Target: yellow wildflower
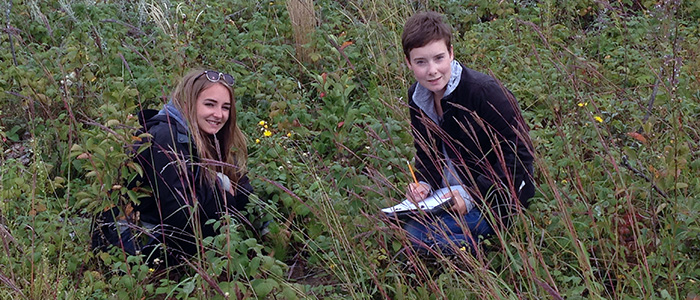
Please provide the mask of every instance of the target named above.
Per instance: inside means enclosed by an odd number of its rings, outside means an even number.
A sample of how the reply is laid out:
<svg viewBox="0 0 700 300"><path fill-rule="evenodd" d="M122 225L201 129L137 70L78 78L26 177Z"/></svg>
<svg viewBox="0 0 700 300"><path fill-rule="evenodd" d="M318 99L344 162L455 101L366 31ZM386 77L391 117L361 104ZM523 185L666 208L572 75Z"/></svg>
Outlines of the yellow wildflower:
<svg viewBox="0 0 700 300"><path fill-rule="evenodd" d="M265 130L263 134L265 137L270 137L272 134L272 132L268 130Z"/></svg>
<svg viewBox="0 0 700 300"><path fill-rule="evenodd" d="M262 119L259 123L260 126L264 126L266 122L263 120Z"/></svg>
<svg viewBox="0 0 700 300"><path fill-rule="evenodd" d="M459 249L459 250L464 252L465 250L466 252L466 247L464 246Z"/></svg>
<svg viewBox="0 0 700 300"><path fill-rule="evenodd" d="M256 139L255 142L256 143L260 143L260 139Z"/></svg>
<svg viewBox="0 0 700 300"><path fill-rule="evenodd" d="M287 133L287 137L291 137L292 135L291 131L290 133Z"/></svg>
<svg viewBox="0 0 700 300"><path fill-rule="evenodd" d="M603 119L599 116L595 116L594 119L599 122L602 123L603 121Z"/></svg>
<svg viewBox="0 0 700 300"><path fill-rule="evenodd" d="M262 126L266 129L268 128L268 125L266 125Z"/></svg>
<svg viewBox="0 0 700 300"><path fill-rule="evenodd" d="M579 107L583 107L588 105L588 103L586 102L581 102L577 104Z"/></svg>

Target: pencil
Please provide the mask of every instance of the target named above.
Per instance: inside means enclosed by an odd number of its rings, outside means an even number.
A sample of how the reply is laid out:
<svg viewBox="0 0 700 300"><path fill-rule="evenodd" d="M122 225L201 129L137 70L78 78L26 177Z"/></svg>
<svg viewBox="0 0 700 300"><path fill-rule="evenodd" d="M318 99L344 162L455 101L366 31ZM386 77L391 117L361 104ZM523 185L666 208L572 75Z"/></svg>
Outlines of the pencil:
<svg viewBox="0 0 700 300"><path fill-rule="evenodd" d="M413 179L416 184L418 184L418 182L414 172L411 166L409 161L407 159L406 161L408 166L411 173Z"/></svg>

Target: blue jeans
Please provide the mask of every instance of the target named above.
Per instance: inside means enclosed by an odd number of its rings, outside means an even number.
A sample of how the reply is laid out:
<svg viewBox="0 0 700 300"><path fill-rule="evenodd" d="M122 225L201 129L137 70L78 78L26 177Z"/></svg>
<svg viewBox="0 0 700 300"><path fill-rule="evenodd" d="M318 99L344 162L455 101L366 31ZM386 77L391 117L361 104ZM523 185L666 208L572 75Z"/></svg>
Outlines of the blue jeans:
<svg viewBox="0 0 700 300"><path fill-rule="evenodd" d="M477 207L466 214L460 217L455 212L441 212L436 214L424 216L418 216L407 221L404 227L414 247L414 248L428 252L428 249L440 250L444 255L450 255L455 254L457 250L468 250L474 254L476 248L481 240L495 233L492 227L484 218L481 212ZM463 228L469 231L465 232Z"/></svg>

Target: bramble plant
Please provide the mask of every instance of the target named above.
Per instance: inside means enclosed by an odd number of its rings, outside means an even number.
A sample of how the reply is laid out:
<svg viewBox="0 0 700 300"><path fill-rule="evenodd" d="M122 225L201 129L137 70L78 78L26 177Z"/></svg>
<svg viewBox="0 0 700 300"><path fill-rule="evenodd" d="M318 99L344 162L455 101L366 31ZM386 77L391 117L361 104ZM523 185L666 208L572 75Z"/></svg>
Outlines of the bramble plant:
<svg viewBox="0 0 700 300"><path fill-rule="evenodd" d="M145 299L327 299L483 299L698 299L700 292L700 177L700 91L699 73L700 13L699 1L473 1L457 6L454 1L312 1L313 13L300 11L311 2L275 1L51 1L23 0L2 3L3 28L0 57L0 206L0 299ZM412 180L405 162L413 157L413 141L409 127L406 89L413 81L400 48L400 35L404 21L417 10L441 11L454 29L454 57L470 68L493 75L517 96L535 148L537 193L509 230L485 241L475 256L464 250L454 256L425 259L417 255L398 225L378 211L403 198L405 186ZM141 109L162 107L176 82L188 69L203 66L233 74L238 121L249 141L249 176L256 192L244 218L227 217L212 221L221 234L199 241L205 250L181 265L151 269L143 256L130 256L118 249L95 253L89 246L92 218L107 207L137 203L143 192L127 185L142 169L131 160L139 137L136 115ZM262 237L255 231L265 223L270 232Z"/></svg>

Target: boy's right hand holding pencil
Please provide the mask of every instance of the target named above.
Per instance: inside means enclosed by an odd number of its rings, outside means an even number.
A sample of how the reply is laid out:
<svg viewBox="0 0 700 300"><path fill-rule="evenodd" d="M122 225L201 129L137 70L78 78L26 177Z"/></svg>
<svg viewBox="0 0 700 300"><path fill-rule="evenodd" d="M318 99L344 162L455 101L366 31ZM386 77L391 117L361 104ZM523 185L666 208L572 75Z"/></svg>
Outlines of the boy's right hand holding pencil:
<svg viewBox="0 0 700 300"><path fill-rule="evenodd" d="M421 183L410 183L407 190L406 195L406 199L411 199L416 202L423 200L429 196L430 194L430 188L427 184Z"/></svg>
<svg viewBox="0 0 700 300"><path fill-rule="evenodd" d="M411 200L415 203L423 200L429 196L431 192L431 188L428 184L424 183L419 183L411 166L407 160L407 164L412 176L414 182L410 183L407 190L406 194L406 198ZM462 197L459 193L460 192L452 191L442 196L446 198L444 199L450 198L454 199L454 203L452 207L453 210L460 214L464 214L468 212L465 200Z"/></svg>
<svg viewBox="0 0 700 300"><path fill-rule="evenodd" d="M411 166L409 162L406 161L414 182L409 184L408 188L406 192L406 198L412 200L416 202L421 201L428 197L430 194L431 190L430 186L425 183L419 183Z"/></svg>

